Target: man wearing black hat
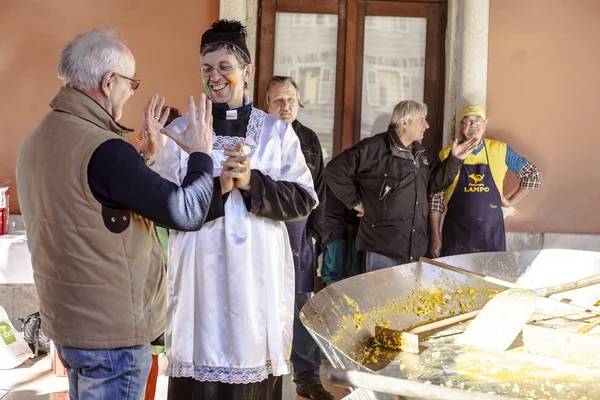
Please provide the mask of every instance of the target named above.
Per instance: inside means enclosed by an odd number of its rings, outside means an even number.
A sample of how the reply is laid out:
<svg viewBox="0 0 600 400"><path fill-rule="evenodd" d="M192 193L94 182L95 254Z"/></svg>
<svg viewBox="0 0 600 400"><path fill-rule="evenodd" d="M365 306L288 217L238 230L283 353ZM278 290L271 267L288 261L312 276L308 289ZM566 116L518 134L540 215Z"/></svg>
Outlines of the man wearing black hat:
<svg viewBox="0 0 600 400"><path fill-rule="evenodd" d="M219 20L203 35L200 53L201 71L205 90L213 102L214 138L212 156L214 167L214 190L209 212L203 229L193 234L174 232L170 237L166 345L169 362L169 399L221 399L268 400L281 398L281 375L290 373L289 362L293 330L294 284L294 263L284 222L305 218L318 203L310 172L304 160L298 139L289 125L253 107L244 90L254 71L245 42L246 30L238 21ZM156 159L155 171L176 183L182 174L188 154L170 139ZM186 118L179 118L168 127L177 133L186 129Z"/></svg>

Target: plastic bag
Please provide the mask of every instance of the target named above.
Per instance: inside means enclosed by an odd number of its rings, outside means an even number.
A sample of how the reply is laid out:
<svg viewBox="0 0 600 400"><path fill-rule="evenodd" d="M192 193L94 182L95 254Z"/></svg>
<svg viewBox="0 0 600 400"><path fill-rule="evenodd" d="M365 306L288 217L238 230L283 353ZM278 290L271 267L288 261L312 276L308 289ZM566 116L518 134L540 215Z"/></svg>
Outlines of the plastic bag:
<svg viewBox="0 0 600 400"><path fill-rule="evenodd" d="M24 318L17 318L23 323L22 332L23 337L26 343L28 343L35 356L41 353L50 353L50 339L41 331L41 317L39 311Z"/></svg>
<svg viewBox="0 0 600 400"><path fill-rule="evenodd" d="M19 332L15 330L6 313L3 307L0 306L0 369L10 369L18 366L28 359L33 356L33 353Z"/></svg>

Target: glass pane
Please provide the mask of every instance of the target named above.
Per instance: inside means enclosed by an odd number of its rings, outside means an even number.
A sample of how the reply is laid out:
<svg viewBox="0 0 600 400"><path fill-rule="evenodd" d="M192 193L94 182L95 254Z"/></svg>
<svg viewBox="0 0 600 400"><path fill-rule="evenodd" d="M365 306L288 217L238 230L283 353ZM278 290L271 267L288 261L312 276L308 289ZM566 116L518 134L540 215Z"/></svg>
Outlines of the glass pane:
<svg viewBox="0 0 600 400"><path fill-rule="evenodd" d="M406 99L423 100L425 76L426 18L385 17L377 16L366 16L365 23L361 126L361 139L387 130L394 106L399 102Z"/></svg>
<svg viewBox="0 0 600 400"><path fill-rule="evenodd" d="M333 143L333 133L335 98L335 82L337 43L337 29L338 23L336 15L322 14L288 13L277 12L276 19L274 72L277 75L292 76L300 88L300 97L304 107L299 111L298 120L303 124L316 132L323 148L323 155L326 162L331 158Z"/></svg>

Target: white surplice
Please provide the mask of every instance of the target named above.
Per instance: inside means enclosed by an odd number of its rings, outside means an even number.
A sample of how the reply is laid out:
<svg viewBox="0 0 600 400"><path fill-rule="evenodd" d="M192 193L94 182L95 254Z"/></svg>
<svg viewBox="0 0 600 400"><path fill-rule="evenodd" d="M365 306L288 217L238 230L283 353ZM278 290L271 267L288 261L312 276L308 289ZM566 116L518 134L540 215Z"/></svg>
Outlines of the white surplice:
<svg viewBox="0 0 600 400"><path fill-rule="evenodd" d="M224 217L205 223L199 232L170 231L169 243L167 327L165 337L169 364L167 375L175 377L192 377L197 380L230 383L250 383L262 381L270 374L277 376L288 373L293 331L294 283L294 266L285 223L255 215L247 211L241 192L235 187L226 200ZM225 160L223 145L233 146L243 139L250 148L250 166L275 180L297 183L318 202L310 172L305 162L298 139L291 126L257 109L252 109L245 138L212 135L214 140L212 155L215 177L219 177L222 167L220 163ZM156 159L154 170L174 183L181 184L186 174L188 155L169 139ZM182 133L187 127L187 115L174 121L169 128Z"/></svg>

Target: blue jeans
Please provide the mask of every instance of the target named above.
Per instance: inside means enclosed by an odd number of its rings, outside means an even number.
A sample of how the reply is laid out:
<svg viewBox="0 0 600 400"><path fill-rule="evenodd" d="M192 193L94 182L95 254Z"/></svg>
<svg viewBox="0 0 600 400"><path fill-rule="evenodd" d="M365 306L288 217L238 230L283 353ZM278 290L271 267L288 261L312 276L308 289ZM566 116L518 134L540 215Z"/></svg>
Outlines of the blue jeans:
<svg viewBox="0 0 600 400"><path fill-rule="evenodd" d="M308 301L311 297L311 293L296 293L295 298L293 330L293 336L291 360L293 366L294 374L293 380L297 389L305 389L311 386L321 383L320 374L320 367L321 361L320 350L317 344L300 320L299 315L302 308Z"/></svg>
<svg viewBox="0 0 600 400"><path fill-rule="evenodd" d="M70 400L112 400L116 399L129 400L140 400L144 398L146 382L149 374L152 362L150 344L146 345L126 348L100 350L82 349L63 346L56 344L57 354L67 370L69 385L69 394Z"/></svg>
<svg viewBox="0 0 600 400"><path fill-rule="evenodd" d="M366 262L365 268L366 272L369 272L392 267L406 263L403 261L398 259L394 259L374 252L366 252Z"/></svg>

